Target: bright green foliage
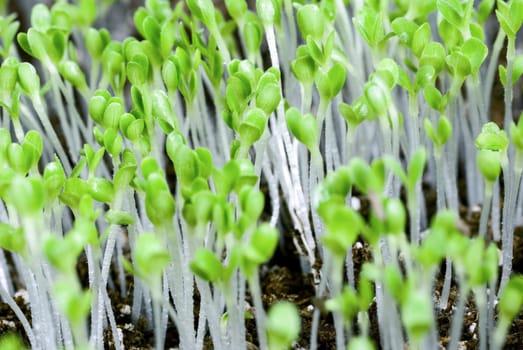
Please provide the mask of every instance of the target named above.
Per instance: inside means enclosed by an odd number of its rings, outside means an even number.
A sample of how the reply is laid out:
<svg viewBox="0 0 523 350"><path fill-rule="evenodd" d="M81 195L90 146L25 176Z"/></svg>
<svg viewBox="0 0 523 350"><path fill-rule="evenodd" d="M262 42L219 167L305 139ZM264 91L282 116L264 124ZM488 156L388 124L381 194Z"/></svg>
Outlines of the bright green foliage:
<svg viewBox="0 0 523 350"><path fill-rule="evenodd" d="M523 1L519 0L511 0L507 2L497 1L497 8L495 12L501 28L510 39L514 40L517 33L523 22Z"/></svg>
<svg viewBox="0 0 523 350"><path fill-rule="evenodd" d="M75 177L71 177L66 180L62 193L59 195L59 199L70 208L74 209L78 208L78 205L83 195L87 193L88 190L87 183L81 179Z"/></svg>
<svg viewBox="0 0 523 350"><path fill-rule="evenodd" d="M14 15L4 16L0 17L0 39L2 43L0 47L0 56L4 59L8 59L12 44L14 40L20 26L20 22L15 20L16 16Z"/></svg>
<svg viewBox="0 0 523 350"><path fill-rule="evenodd" d="M484 125L481 132L476 139L475 142L476 147L482 149L486 149L494 151L504 151L508 148L509 141L505 131L500 129L494 122L489 122Z"/></svg>
<svg viewBox="0 0 523 350"><path fill-rule="evenodd" d="M421 56L426 45L430 41L431 33L431 29L429 24L430 23L426 22L419 26L413 34L412 38L411 47L412 51L417 57Z"/></svg>
<svg viewBox="0 0 523 350"><path fill-rule="evenodd" d="M96 201L108 203L112 201L114 194L114 189L112 183L108 180L104 178L96 177L91 177L87 182L88 192Z"/></svg>
<svg viewBox="0 0 523 350"><path fill-rule="evenodd" d="M482 64L488 53L488 49L486 45L480 40L476 38L471 38L466 41L462 45L461 49L463 53L468 59L470 63L471 67L471 74L476 77Z"/></svg>
<svg viewBox="0 0 523 350"><path fill-rule="evenodd" d="M377 48L381 45L386 38L385 29L383 25L383 16L370 6L365 6L357 14L354 20L355 25L361 35L371 48Z"/></svg>
<svg viewBox="0 0 523 350"><path fill-rule="evenodd" d="M390 294L400 305L409 301L405 299L407 298L406 288L407 288L405 279L397 266L388 265L384 267L383 274L384 285Z"/></svg>
<svg viewBox="0 0 523 350"><path fill-rule="evenodd" d="M505 131L500 129L495 123L489 122L484 125L481 132L475 140L476 147L478 147L477 160L477 164L480 171L487 181L495 181L500 174L502 165L506 156L509 141Z"/></svg>
<svg viewBox="0 0 523 350"><path fill-rule="evenodd" d="M374 344L373 343L369 338L360 336L356 336L351 338L347 348L349 350L374 350L375 348Z"/></svg>
<svg viewBox="0 0 523 350"><path fill-rule="evenodd" d="M450 138L452 133L452 126L450 122L446 116L442 115L437 122L437 126L435 130L430 120L426 118L424 121L424 128L427 135L434 144L438 148L442 147Z"/></svg>
<svg viewBox="0 0 523 350"><path fill-rule="evenodd" d="M69 239L68 235L66 239L62 239L54 235L50 235L45 239L43 247L44 253L47 259L55 268L64 273L71 273L76 265L76 261L83 247L76 245L74 240Z"/></svg>
<svg viewBox="0 0 523 350"><path fill-rule="evenodd" d="M12 334L5 334L0 337L0 348L7 350L23 350L27 349L24 345L22 341L19 337L19 336Z"/></svg>
<svg viewBox="0 0 523 350"><path fill-rule="evenodd" d="M412 339L419 340L429 333L434 326L433 315L433 307L431 298L416 290L410 290L410 292L401 306L401 312L403 324L404 324L409 335Z"/></svg>
<svg viewBox="0 0 523 350"><path fill-rule="evenodd" d="M215 20L215 11L213 3L211 0L187 0L187 4L193 15L197 18L207 26L212 27L216 25Z"/></svg>
<svg viewBox="0 0 523 350"><path fill-rule="evenodd" d="M190 204L192 207L194 217L196 222L201 224L205 224L212 220L212 211L214 206L216 202L216 198L215 194L208 190L204 189L197 192L191 196L190 202L186 202L185 206ZM185 215L185 209L184 212Z"/></svg>
<svg viewBox="0 0 523 350"><path fill-rule="evenodd" d="M414 34L418 29L419 26L414 22L404 17L398 17L391 22L391 26L394 32L398 37L401 43L406 46L410 47L413 39Z"/></svg>
<svg viewBox="0 0 523 350"><path fill-rule="evenodd" d="M427 66L431 66L434 68L435 74L439 74L445 66L446 51L442 44L438 42L430 42L425 45L420 58L419 59L419 67Z"/></svg>
<svg viewBox="0 0 523 350"><path fill-rule="evenodd" d="M132 58L127 62L126 70L128 79L130 83L137 86L141 86L146 83L149 78L149 74L150 72L149 67L150 63L146 55L140 53L134 54Z"/></svg>
<svg viewBox="0 0 523 350"><path fill-rule="evenodd" d="M324 180L319 186L317 190L315 196L319 206L324 201L332 200L337 202L341 204L345 202L345 198L351 189L352 183L351 184L350 171L347 165L339 168L335 171L331 173L327 174ZM317 205L314 207L318 207Z"/></svg>
<svg viewBox="0 0 523 350"><path fill-rule="evenodd" d="M296 108L292 107L286 111L286 117L287 125L292 135L302 143L310 150L314 150L318 145L318 130L317 121L315 117L311 114L307 114L303 116Z"/></svg>
<svg viewBox="0 0 523 350"><path fill-rule="evenodd" d="M148 217L154 225L161 226L170 223L175 211L175 204L174 199L169 190L164 177L158 173L154 173L149 175L146 182L146 198L145 196L146 212Z"/></svg>
<svg viewBox="0 0 523 350"><path fill-rule="evenodd" d="M12 57L7 57L2 63L0 70L0 106L7 109L11 113L13 113L13 107L16 101L16 98L14 95L15 87L18 80L18 71L19 61ZM14 96L15 97L15 101L13 101Z"/></svg>
<svg viewBox="0 0 523 350"><path fill-rule="evenodd" d="M130 213L123 211L119 211L110 209L106 214L104 218L106 222L110 224L117 225L130 225L134 224L135 220L135 219Z"/></svg>
<svg viewBox="0 0 523 350"><path fill-rule="evenodd" d="M401 234L405 232L406 219L406 212L405 208L403 204L400 199L394 198L389 198L386 202L384 207L385 211L385 220L386 228L387 232L393 234L397 235Z"/></svg>
<svg viewBox="0 0 523 350"><path fill-rule="evenodd" d="M22 228L16 228L6 223L0 223L0 248L13 252L15 252L22 255L24 251L26 246L26 242L24 234Z"/></svg>
<svg viewBox="0 0 523 350"><path fill-rule="evenodd" d="M238 132L242 141L248 146L250 146L260 139L264 132L267 125L267 121L268 119L266 113L262 109L256 108L248 109L238 127Z"/></svg>
<svg viewBox="0 0 523 350"><path fill-rule="evenodd" d="M254 56L259 53L263 37L263 28L262 24L260 20L256 15L249 11L245 15L245 22L243 27L244 35L244 39L246 48L249 55ZM232 0L231 2L240 2L238 1Z"/></svg>
<svg viewBox="0 0 523 350"><path fill-rule="evenodd" d="M155 279L160 278L163 271L170 261L170 257L164 245L158 237L153 233L146 232L148 233L143 233L138 236L135 243L135 253L134 260L136 268L141 278L143 278L146 282L150 282Z"/></svg>
<svg viewBox="0 0 523 350"><path fill-rule="evenodd" d="M85 144L82 152L84 157L85 157L88 167L90 176L94 175L95 172L103 158L105 152L105 148L99 148L96 152L89 144Z"/></svg>
<svg viewBox="0 0 523 350"><path fill-rule="evenodd" d="M462 258L462 262L458 258L458 262L463 264L463 269L466 273L468 277L468 282L472 286L479 286L487 284L497 278L498 270L498 256L497 247L493 244L491 244L485 249L485 242L482 237L478 237L470 242L464 255Z"/></svg>
<svg viewBox="0 0 523 350"><path fill-rule="evenodd" d="M321 98L327 101L332 100L342 89L345 83L346 73L345 67L339 62L335 62L327 71L320 69L317 74L316 78L316 82L317 88Z"/></svg>
<svg viewBox="0 0 523 350"><path fill-rule="evenodd" d="M523 153L523 119L520 115L517 125L512 121L510 125L510 136L513 144L517 152L521 153L522 151Z"/></svg>
<svg viewBox="0 0 523 350"><path fill-rule="evenodd" d="M500 297L498 307L500 313L500 317L510 321L514 319L521 311L523 307L523 277L520 275L515 275L510 278L505 287Z"/></svg>
<svg viewBox="0 0 523 350"><path fill-rule="evenodd" d="M299 81L303 84L313 84L317 69L316 61L314 60L309 52L308 47L303 45L298 47L296 56L297 56L295 60L291 61L290 65L291 71L298 81Z"/></svg>
<svg viewBox="0 0 523 350"><path fill-rule="evenodd" d="M92 294L90 290L81 291L79 287L73 288L68 281L61 281L56 283L53 289L53 292L62 311L73 324L77 324L84 321L89 314L91 308Z"/></svg>
<svg viewBox="0 0 523 350"><path fill-rule="evenodd" d="M410 162L408 166L407 172L405 172L394 158L388 157L384 159L385 163L400 179L406 187L407 191L414 191L416 185L422 178L427 158L427 154L425 148L419 148L412 156Z"/></svg>
<svg viewBox="0 0 523 350"><path fill-rule="evenodd" d="M358 295L356 291L351 286L345 285L342 291L339 295L334 298L328 299L325 304L326 310L339 312L343 315L345 322L352 322L353 318L356 316L359 311L359 304Z"/></svg>
<svg viewBox="0 0 523 350"><path fill-rule="evenodd" d="M90 55L96 60L100 60L103 52L105 48L111 40L109 32L105 29L96 30L95 28L88 28L85 37L85 42L86 48Z"/></svg>
<svg viewBox="0 0 523 350"><path fill-rule="evenodd" d="M89 100L88 107L89 114L94 121L100 123L102 122L105 110L107 106L108 101L110 98L110 93L106 90L99 90L94 93L93 97Z"/></svg>
<svg viewBox="0 0 523 350"><path fill-rule="evenodd" d="M18 65L18 82L23 92L27 95L32 98L36 97L39 93L40 89L40 80L35 68L31 63L23 62Z"/></svg>
<svg viewBox="0 0 523 350"><path fill-rule="evenodd" d="M40 134L32 129L26 135L24 140L21 145L17 143L11 143L6 150L7 160L12 169L21 174L26 174L32 168L38 164L43 148L42 140Z"/></svg>
<svg viewBox="0 0 523 350"><path fill-rule="evenodd" d="M366 101L368 105L373 111L376 115L381 116L387 115L388 110L392 103L390 91L388 87L384 83L380 78L374 79L366 83L364 87L364 93Z"/></svg>
<svg viewBox="0 0 523 350"><path fill-rule="evenodd" d="M288 349L292 346L293 342L297 340L301 330L301 322L299 313L295 305L288 302L278 302L270 307L267 317L266 331L270 350L283 350Z"/></svg>
<svg viewBox="0 0 523 350"><path fill-rule="evenodd" d="M453 236L462 234L456 229L456 214L450 211L439 211L433 219L430 228L429 233L422 242L420 247L416 250L414 254L418 262L427 268L438 266L443 259L447 254L447 247Z"/></svg>
<svg viewBox="0 0 523 350"><path fill-rule="evenodd" d="M64 169L58 158L55 158L54 162L51 162L46 165L44 171L44 185L47 191L47 198L52 199L57 198L65 183L66 179Z"/></svg>
<svg viewBox="0 0 523 350"><path fill-rule="evenodd" d="M190 264L191 271L197 276L207 281L212 282L216 282L220 280L222 276L222 272L223 268L220 260L216 257L214 253L207 249L203 248L198 248L194 254L194 257Z"/></svg>
<svg viewBox="0 0 523 350"><path fill-rule="evenodd" d="M265 198L263 194L260 190L247 186L241 188L239 195L239 202L242 213L246 216L251 220L254 221L258 220L264 209L265 202Z"/></svg>
<svg viewBox="0 0 523 350"><path fill-rule="evenodd" d="M482 25L485 23L492 11L496 2L495 0L482 0L480 3L477 11L478 15L478 22Z"/></svg>
<svg viewBox="0 0 523 350"><path fill-rule="evenodd" d="M243 271L248 278L252 276L260 265L268 262L273 255L277 246L279 239L279 234L278 230L267 223L263 223L255 229L248 243L247 242L241 252L242 254L242 260L241 262Z"/></svg>
<svg viewBox="0 0 523 350"><path fill-rule="evenodd" d="M279 104L281 99L280 82L280 74L278 70L271 69L266 72L260 77L257 85L255 98L257 107L262 109L265 113L269 115L276 109Z"/></svg>
<svg viewBox="0 0 523 350"><path fill-rule="evenodd" d="M46 201L46 194L43 179L38 176L28 176L30 177L15 176L11 183L8 195L8 201L13 204L19 214L23 216L31 216L36 214L42 210Z"/></svg>
<svg viewBox="0 0 523 350"><path fill-rule="evenodd" d="M444 19L454 26L458 28L464 27L463 26L465 19L464 4L458 0L437 0L437 9Z"/></svg>
<svg viewBox="0 0 523 350"><path fill-rule="evenodd" d="M173 92L177 89L178 83L178 74L174 56L169 56L164 62L162 66L162 75L163 81L169 93Z"/></svg>
<svg viewBox="0 0 523 350"><path fill-rule="evenodd" d="M244 0L225 0L225 5L231 17L237 20L240 19L244 16L248 9L247 2Z"/></svg>
<svg viewBox="0 0 523 350"><path fill-rule="evenodd" d="M485 179L486 180L493 183L499 176L501 172L501 165L500 152L487 149L479 149L477 155L477 164L478 168Z"/></svg>
<svg viewBox="0 0 523 350"><path fill-rule="evenodd" d="M279 24L281 15L280 11L281 9L281 0L256 0L256 7L257 13L262 22L264 26L276 24Z"/></svg>
<svg viewBox="0 0 523 350"><path fill-rule="evenodd" d="M59 70L63 77L68 81L75 87L81 91L85 91L88 89L86 80L83 72L77 63L71 60L62 60L59 65Z"/></svg>
<svg viewBox="0 0 523 350"><path fill-rule="evenodd" d="M353 181L353 183L362 193L367 194L371 192L376 193L381 193L385 179L385 168L382 160L378 159L376 160L369 166L366 162L359 158L353 158L349 164L349 168L350 176Z"/></svg>
<svg viewBox="0 0 523 350"><path fill-rule="evenodd" d="M337 204L330 204L324 203L318 210L326 225L326 231L322 239L323 244L334 254L342 258L344 257L347 251L354 243L363 226L363 221L358 213L344 205Z"/></svg>
<svg viewBox="0 0 523 350"><path fill-rule="evenodd" d="M325 22L323 16L323 14L318 6L314 4L308 4L299 8L296 15L297 19L298 26L303 38L306 39L310 35L314 40L321 41L322 38L325 32Z"/></svg>

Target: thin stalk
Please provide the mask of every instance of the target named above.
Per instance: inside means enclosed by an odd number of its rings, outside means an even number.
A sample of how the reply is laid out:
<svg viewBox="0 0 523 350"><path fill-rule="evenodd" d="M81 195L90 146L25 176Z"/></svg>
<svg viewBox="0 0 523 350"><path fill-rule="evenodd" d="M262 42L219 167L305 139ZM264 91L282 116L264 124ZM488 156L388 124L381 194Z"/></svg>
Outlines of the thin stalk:
<svg viewBox="0 0 523 350"><path fill-rule="evenodd" d="M46 110L40 97L38 96L32 99L34 107L43 126L46 134L49 138L58 155L63 166L66 174L70 174L72 169L71 164L67 155L62 145L59 140L57 135L49 120Z"/></svg>
<svg viewBox="0 0 523 350"><path fill-rule="evenodd" d="M503 209L502 236L503 265L501 278L498 293L498 297L502 292L504 287L508 281L512 270L512 265L514 242L513 244L514 234L514 214L516 209L517 195L518 194L522 176L522 171L518 169L517 173L512 172L507 166L503 166L503 172L508 180L505 186L505 193L506 203Z"/></svg>
<svg viewBox="0 0 523 350"><path fill-rule="evenodd" d="M154 324L154 330L155 348L156 350L160 350L164 348L163 344L160 330L162 329L161 323L161 314L160 301L153 297L153 301L152 302L153 306Z"/></svg>
<svg viewBox="0 0 523 350"><path fill-rule="evenodd" d="M491 227L493 239L495 242L499 242L500 238L501 238L500 227L499 223L501 222L500 211L500 188L499 179L497 179L494 185L492 198L491 217Z"/></svg>
<svg viewBox="0 0 523 350"><path fill-rule="evenodd" d="M481 213L479 231L479 237L485 237L487 232L488 221L492 202L493 189L494 183L489 181L485 181L485 192L484 205Z"/></svg>
<svg viewBox="0 0 523 350"><path fill-rule="evenodd" d="M276 139L282 155L286 155L289 165L288 172L285 166L282 173L285 177L285 185L287 194L290 194L289 207L290 211L296 211L297 219L296 225L300 228L300 232L303 232L305 245L311 265L315 265L315 257L314 252L316 245L312 234L308 217L308 212L306 208L299 204L304 202L302 189L299 182L299 169L296 155L292 148L292 144L288 130L286 126L283 99L282 98L276 110L277 124L271 127L273 134ZM280 66L273 25L265 25L265 30L272 66L280 71ZM276 166L282 167L281 163ZM271 120L271 124L276 124Z"/></svg>
<svg viewBox="0 0 523 350"><path fill-rule="evenodd" d="M454 313L452 317L450 339L450 345L448 346L448 350L457 350L460 338L463 322L465 307L468 295L469 289L463 285L465 284L461 282L458 298L458 302Z"/></svg>
<svg viewBox="0 0 523 350"><path fill-rule="evenodd" d="M513 97L513 87L512 80L513 66L516 53L515 50L515 38L511 38L509 37L507 41L507 47L506 58L507 62L506 73L506 79L504 93L505 91L504 102L505 106L504 123L504 129L509 130L510 123L513 119L512 107Z"/></svg>
<svg viewBox="0 0 523 350"><path fill-rule="evenodd" d="M205 311L209 316L207 317L209 325L209 329L213 343L214 349L219 350L224 349L224 344L222 344L222 337L220 331L220 326L219 321L220 317L217 312L219 309L215 308L216 304L212 296L210 288L208 283L196 278L196 282L201 296L202 297L200 305L201 305L201 310L205 310ZM204 335L204 332L201 333Z"/></svg>
<svg viewBox="0 0 523 350"><path fill-rule="evenodd" d="M490 280L489 286L487 292L487 325L486 325L488 332L489 330L488 345L489 349L494 349L494 345L495 341L494 339L495 335L494 326L495 304L497 300L495 291L496 289L497 278Z"/></svg>
<svg viewBox="0 0 523 350"><path fill-rule="evenodd" d="M486 298L486 288L483 284L482 286L478 287L474 290L475 298L479 316L478 317L478 324L479 330L478 328L479 338L479 350L487 350L487 330L488 308Z"/></svg>
<svg viewBox="0 0 523 350"><path fill-rule="evenodd" d="M340 295L342 290L343 280L343 267L344 259L336 256L331 256L331 254L325 254L330 257L332 265L330 277L332 285L331 286L330 295L334 298ZM343 317L341 313L335 312L333 316L334 320L334 324L336 335L336 345L337 349L342 349L345 347L344 326Z"/></svg>
<svg viewBox="0 0 523 350"><path fill-rule="evenodd" d="M266 315L263 306L261 291L261 288L259 282L259 272L257 268L253 273L252 276L248 278L249 288L253 299L256 322L256 327L258 336L259 346L260 350L267 350L268 346L267 339L265 331Z"/></svg>

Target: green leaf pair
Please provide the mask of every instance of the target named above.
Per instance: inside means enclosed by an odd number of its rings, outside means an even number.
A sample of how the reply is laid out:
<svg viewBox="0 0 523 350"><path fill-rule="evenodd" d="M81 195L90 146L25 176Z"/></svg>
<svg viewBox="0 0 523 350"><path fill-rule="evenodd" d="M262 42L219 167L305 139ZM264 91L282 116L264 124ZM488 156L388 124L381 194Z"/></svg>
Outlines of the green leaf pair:
<svg viewBox="0 0 523 350"><path fill-rule="evenodd" d="M161 286L155 283L160 280L164 269L166 268L170 261L170 257L165 247L165 245L155 233L147 232L139 235L135 241L134 260L135 265L138 276L148 283L150 288L157 288Z"/></svg>
<svg viewBox="0 0 523 350"><path fill-rule="evenodd" d="M353 158L348 164L351 181L357 189L364 194L367 195L371 193L378 194L382 193L385 182L385 165L382 159L375 159L370 166L365 161L360 158Z"/></svg>
<svg viewBox="0 0 523 350"><path fill-rule="evenodd" d="M324 69L320 68L317 72L315 81L319 93L321 98L326 101L331 101L334 97L340 93L346 81L346 69L342 64L338 62L334 62L332 66L328 69Z"/></svg>
<svg viewBox="0 0 523 350"><path fill-rule="evenodd" d="M314 82L318 66L315 60L309 52L309 48L304 45L297 47L296 60L291 61L290 65L291 71L298 81L305 85L310 84Z"/></svg>
<svg viewBox="0 0 523 350"><path fill-rule="evenodd" d="M520 28L523 22L523 1L519 0L511 0L507 2L497 1L496 16L501 28L504 32L511 40L515 40L516 35Z"/></svg>
<svg viewBox="0 0 523 350"><path fill-rule="evenodd" d="M302 115L300 111L294 107L290 107L286 112L285 116L288 128L292 135L302 143L312 152L317 150L318 146L318 123L315 117L311 114Z"/></svg>
<svg viewBox="0 0 523 350"><path fill-rule="evenodd" d="M506 155L509 143L509 140L504 130L500 130L496 123L490 122L483 125L481 133L476 137L475 144L478 149L477 158L477 165L480 171L486 180L490 182L494 182L500 174L502 165L506 162Z"/></svg>
<svg viewBox="0 0 523 350"><path fill-rule="evenodd" d="M243 187L252 188L258 181L258 176L255 171L254 166L250 160L246 159L233 159L225 164L222 169L213 168L212 172L212 176L216 189L217 195L225 197L233 190L237 193L241 193Z"/></svg>
<svg viewBox="0 0 523 350"><path fill-rule="evenodd" d="M297 307L289 302L283 301L275 304L270 307L267 316L266 330L267 334L268 344L270 349L279 350L289 349L296 340L297 340L301 330L301 322L299 313Z"/></svg>
<svg viewBox="0 0 523 350"><path fill-rule="evenodd" d="M175 213L175 201L172 194L170 192L164 176L156 172L154 172L147 177L145 190L146 194L145 203L146 209L146 213L150 221L156 226L169 225Z"/></svg>
<svg viewBox="0 0 523 350"><path fill-rule="evenodd" d="M267 223L264 223L257 227L250 238L249 242L247 242L241 251L242 257L241 266L248 279L257 271L257 270L260 265L266 263L273 256L279 240L279 234L278 230Z"/></svg>
<svg viewBox="0 0 523 350"><path fill-rule="evenodd" d="M360 34L363 38L368 44L371 48L376 49L383 45L384 42L387 38L385 31L384 25L383 14L378 12L375 8L367 5L362 8L357 14L353 21L356 27Z"/></svg>
<svg viewBox="0 0 523 350"><path fill-rule="evenodd" d="M329 202L325 202L318 210L318 212L322 217L326 225L326 231L322 238L323 244L336 256L340 258L344 258L348 250L354 243L358 235L364 226L364 222L360 215L355 211L342 204Z"/></svg>
<svg viewBox="0 0 523 350"><path fill-rule="evenodd" d="M18 173L23 175L28 173L31 169L37 165L40 159L43 149L42 139L39 133L33 130L31 130L26 133L24 140L21 144L15 143L11 143L6 149L6 158L10 167Z"/></svg>

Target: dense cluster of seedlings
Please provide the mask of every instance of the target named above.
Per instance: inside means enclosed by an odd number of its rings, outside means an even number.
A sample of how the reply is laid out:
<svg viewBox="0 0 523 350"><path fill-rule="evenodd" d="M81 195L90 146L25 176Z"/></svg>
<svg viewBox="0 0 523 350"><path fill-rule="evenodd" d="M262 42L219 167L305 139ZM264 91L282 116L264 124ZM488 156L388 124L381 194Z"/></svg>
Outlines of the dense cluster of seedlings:
<svg viewBox="0 0 523 350"><path fill-rule="evenodd" d="M173 5L167 0L149 0L133 14L138 36L115 41L108 30L94 27L97 16L111 8L110 1L82 0L33 6L29 30L20 33L17 18L7 13L6 1L1 1L0 34L0 297L18 316L31 349L104 349L104 330L110 328L115 349L123 349L108 291L118 287L120 295L132 294L132 320L143 317L155 333L155 349L163 349L168 321L176 325L180 349L202 349L207 337L215 349L246 349L246 318L255 317L259 349L289 349L300 333L300 317L295 305L284 301L264 308L260 285L260 267L271 259L285 227L280 220L282 208L288 209L294 232L291 239L301 256L303 273L313 275L317 295L333 315L337 349L415 349L437 349L440 343L435 316L441 310L455 306L448 349L458 349L466 302L472 294L478 313L479 349L502 349L509 326L523 306L523 277L512 274L513 232L523 216L523 121L513 116L513 92L523 70L523 55L517 55L517 35L523 21L523 0L343 1L259 0L250 8L245 0L225 0L225 12L217 10L211 0L189 0ZM478 234L465 235L459 220L460 207L482 205ZM498 77L504 88L504 119L499 125L490 121L492 88ZM357 241L369 247L373 258L355 274L352 248ZM437 192L437 214L429 218L421 182L429 183ZM369 308L375 303L379 329L379 344L369 338ZM25 316L13 296L19 286L26 288L31 317ZM309 348L316 349L320 310L314 309ZM76 268L80 255L87 260L88 282L80 280ZM466 201L459 202L458 175L466 179ZM356 205L362 196L370 201L370 212L363 216ZM455 305L449 306L449 292L454 281L460 291ZM488 20L500 27L494 35L486 30ZM435 279L444 273L444 286L436 291ZM3 344L17 346L11 337ZM254 307L246 312L248 297ZM132 275L132 290L126 277Z"/></svg>

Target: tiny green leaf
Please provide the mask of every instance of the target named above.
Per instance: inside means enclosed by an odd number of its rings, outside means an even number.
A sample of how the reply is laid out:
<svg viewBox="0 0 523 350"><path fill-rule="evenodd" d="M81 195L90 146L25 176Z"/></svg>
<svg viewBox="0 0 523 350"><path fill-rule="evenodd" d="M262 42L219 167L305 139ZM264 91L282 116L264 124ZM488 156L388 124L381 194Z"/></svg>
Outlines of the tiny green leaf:
<svg viewBox="0 0 523 350"><path fill-rule="evenodd" d="M301 320L296 306L289 302L278 302L270 307L267 316L266 325L266 329L269 346L270 349L287 349L292 346L293 342L297 340L301 329Z"/></svg>

